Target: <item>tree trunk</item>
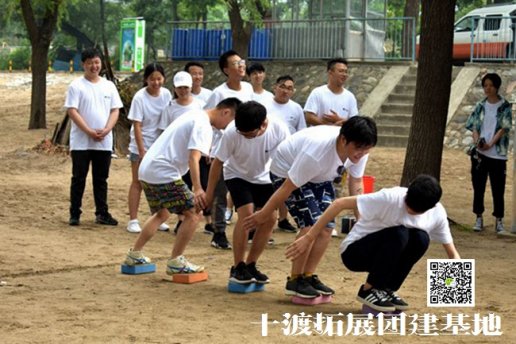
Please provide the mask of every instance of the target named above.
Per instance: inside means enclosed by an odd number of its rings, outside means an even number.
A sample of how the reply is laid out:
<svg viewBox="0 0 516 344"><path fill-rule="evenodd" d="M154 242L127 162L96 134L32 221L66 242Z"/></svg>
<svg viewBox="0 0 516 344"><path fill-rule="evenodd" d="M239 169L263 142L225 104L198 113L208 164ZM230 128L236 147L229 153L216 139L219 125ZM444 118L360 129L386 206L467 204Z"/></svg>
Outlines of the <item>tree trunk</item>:
<svg viewBox="0 0 516 344"><path fill-rule="evenodd" d="M241 15L241 10L236 0L230 0L228 13L230 19L232 34L232 49L236 51L242 59L247 59L249 46L250 41L252 32L253 25L249 22L245 23Z"/></svg>
<svg viewBox="0 0 516 344"><path fill-rule="evenodd" d="M411 57L413 53L415 54L413 43L413 38L416 32L417 28L417 22L419 15L419 0L406 0L405 4L404 13L404 17L413 18L415 20L411 22L405 21L403 22L402 45L402 57Z"/></svg>
<svg viewBox="0 0 516 344"><path fill-rule="evenodd" d="M453 32L455 0L447 1L422 0L422 17L420 43L420 50L415 101L408 145L405 159L401 184L405 186L417 175L423 173L430 174L439 180L441 166L443 145L451 85Z"/></svg>
<svg viewBox="0 0 516 344"><path fill-rule="evenodd" d="M31 59L32 77L31 100L31 111L28 129L37 129L46 128L46 74L48 66L48 56L49 46L45 44L39 44L37 41L36 44L32 44L32 54Z"/></svg>

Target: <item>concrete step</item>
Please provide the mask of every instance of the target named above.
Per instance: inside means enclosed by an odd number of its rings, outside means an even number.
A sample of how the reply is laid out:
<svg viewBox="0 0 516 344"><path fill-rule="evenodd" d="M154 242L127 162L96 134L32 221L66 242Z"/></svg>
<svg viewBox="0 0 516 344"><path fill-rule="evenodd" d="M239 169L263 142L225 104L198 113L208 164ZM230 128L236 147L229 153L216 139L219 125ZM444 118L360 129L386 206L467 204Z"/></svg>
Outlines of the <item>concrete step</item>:
<svg viewBox="0 0 516 344"><path fill-rule="evenodd" d="M408 74L405 74L400 81L400 83L404 84L407 83L413 84L415 85L417 80L417 76L416 74L412 75Z"/></svg>
<svg viewBox="0 0 516 344"><path fill-rule="evenodd" d="M381 106L381 113L384 114L412 114L413 106L413 104L393 103L388 103Z"/></svg>
<svg viewBox="0 0 516 344"><path fill-rule="evenodd" d="M416 87L416 85L408 85L398 84L394 89L394 93L401 94L408 94L415 95Z"/></svg>
<svg viewBox="0 0 516 344"><path fill-rule="evenodd" d="M411 114L388 114L382 113L375 118L377 125L383 124L388 125L409 125L411 124L412 116Z"/></svg>
<svg viewBox="0 0 516 344"><path fill-rule="evenodd" d="M392 135L387 135L379 134L378 137L377 146L384 147L406 147L408 142L408 136Z"/></svg>
<svg viewBox="0 0 516 344"><path fill-rule="evenodd" d="M400 124L390 124L382 122L377 122L377 132L380 134L385 135L406 136L408 137L410 130L410 121L408 124L404 123Z"/></svg>
<svg viewBox="0 0 516 344"><path fill-rule="evenodd" d="M415 100L415 95L391 93L387 99L387 103L407 104L413 104Z"/></svg>

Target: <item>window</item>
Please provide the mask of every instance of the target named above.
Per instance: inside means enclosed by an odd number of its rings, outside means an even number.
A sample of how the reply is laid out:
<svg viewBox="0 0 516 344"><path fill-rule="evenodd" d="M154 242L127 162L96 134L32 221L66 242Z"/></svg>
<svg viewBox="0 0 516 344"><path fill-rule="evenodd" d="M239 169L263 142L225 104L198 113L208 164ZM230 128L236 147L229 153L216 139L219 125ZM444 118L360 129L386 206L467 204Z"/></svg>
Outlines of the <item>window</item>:
<svg viewBox="0 0 516 344"><path fill-rule="evenodd" d="M492 31L499 30L501 21L501 15L493 15L489 16L486 16L485 20L484 21L484 30L487 31Z"/></svg>

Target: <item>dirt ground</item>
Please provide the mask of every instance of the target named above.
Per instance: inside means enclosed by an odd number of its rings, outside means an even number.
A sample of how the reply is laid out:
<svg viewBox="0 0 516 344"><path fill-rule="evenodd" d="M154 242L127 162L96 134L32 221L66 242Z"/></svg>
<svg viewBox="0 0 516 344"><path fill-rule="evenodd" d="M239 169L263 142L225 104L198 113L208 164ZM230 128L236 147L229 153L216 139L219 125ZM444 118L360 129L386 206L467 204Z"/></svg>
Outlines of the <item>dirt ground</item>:
<svg viewBox="0 0 516 344"><path fill-rule="evenodd" d="M158 233L144 250L157 264L157 273L136 276L120 275L120 264L136 237L125 230L127 218L127 193L130 181L130 162L122 158L113 161L109 183L109 202L112 214L121 221L118 227L107 227L94 224L94 211L91 184L86 187L81 227L70 228L67 224L71 164L68 155L36 152L32 148L51 135L55 125L63 116L62 106L67 85L77 75L53 74L49 76L47 130L27 130L30 105L30 74L0 74L0 243L0 280L5 282L0 291L0 343L291 343L332 342L338 338L314 333L288 336L282 331L288 329L285 315L345 314L334 319L344 321L344 332L348 325L346 315L359 313L360 305L354 298L366 275L348 271L341 263L338 254L339 239L333 239L318 272L322 279L337 291L332 304L313 306L294 306L282 292L290 266L284 255L285 247L294 239L293 235L280 232L273 234L277 244L265 250L260 266L272 279L265 292L242 295L226 292L228 272L232 259L231 251L221 251L210 247L210 237L199 230L185 253L192 260L207 267L210 280L192 285L172 284L163 270L175 236L169 233ZM465 323L470 324L475 313L485 316L491 313L501 318L501 336L465 335L454 336L441 329L437 336L397 335L372 336L347 334L343 340L353 343L516 343L516 287L516 239L495 237L492 216L486 216L487 229L479 234L472 233L469 227L474 219L471 213L472 196L467 155L459 151L445 150L442 169L443 201L451 219L468 227L454 226L453 231L456 245L463 258L474 258L476 262L476 306L472 308L430 308L426 306L426 258L446 258L441 245L433 244L425 256L414 268L399 293L411 303L410 316L432 314L439 318L436 329L443 328L446 314L466 314ZM399 184L405 150L375 148L366 172L376 177L376 189ZM509 177L506 193L506 226L510 228L512 181ZM262 314L268 314L268 336L262 336ZM486 215L492 212L490 195L486 194ZM148 214L142 205L140 219L144 220Z"/></svg>

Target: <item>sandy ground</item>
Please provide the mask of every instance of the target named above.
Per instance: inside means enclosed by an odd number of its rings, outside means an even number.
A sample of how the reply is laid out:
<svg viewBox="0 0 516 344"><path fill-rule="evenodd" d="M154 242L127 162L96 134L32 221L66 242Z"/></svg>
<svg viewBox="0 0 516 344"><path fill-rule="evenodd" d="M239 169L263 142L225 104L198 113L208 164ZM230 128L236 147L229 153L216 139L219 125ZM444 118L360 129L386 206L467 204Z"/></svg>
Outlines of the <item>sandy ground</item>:
<svg viewBox="0 0 516 344"><path fill-rule="evenodd" d="M30 76L26 74L0 74L0 221L0 280L7 283L0 288L0 343L292 343L331 342L338 338L318 334L286 336L285 314L310 316L334 314L357 314L361 307L354 297L366 275L347 271L339 260L337 238L332 241L318 272L325 282L337 290L333 303L315 306L294 306L282 292L290 264L284 257L285 246L293 240L293 234L275 233L276 244L265 251L260 266L272 279L265 292L245 295L231 294L226 291L228 272L232 259L231 252L210 248L210 237L199 230L187 250L187 256L197 263L206 265L209 273L209 281L191 285L172 284L164 271L165 262L175 237L169 233L158 233L146 248L146 252L157 264L158 273L136 276L119 274L120 264L136 236L125 231L127 216L126 198L130 179L129 162L125 159L113 160L109 185L109 203L113 214L121 223L117 228L94 225L91 183L86 187L81 227L72 228L67 225L71 163L67 155L59 154L44 154L30 149L51 136L54 126L63 117L62 106L67 85L76 76L51 74L49 78L48 101L48 130L27 130L30 104ZM399 293L411 303L410 317L435 314L439 320L436 325L438 336L394 335L372 336L348 334L344 340L353 343L516 343L515 314L516 239L497 239L493 227L494 219L486 216L487 229L481 235L456 225L453 231L457 247L463 258L476 258L476 306L472 308L427 308L426 303L426 258L446 258L440 245L433 244L425 256L414 268ZM444 191L443 203L454 221L469 227L474 219L470 211L472 199L467 157L463 152L446 150L444 154L442 180ZM376 189L399 183L405 150L377 148L372 153L367 173L376 177ZM471 325L475 313L485 316L491 313L501 318L501 336L469 335L452 336L443 329L446 314L459 315L466 314L464 322ZM510 227L512 181L508 180L506 194L506 226ZM268 336L262 336L262 314L268 314ZM349 324L345 315L334 319L343 320L345 331ZM493 211L488 194L486 215ZM140 217L143 221L148 214L143 205ZM231 238L232 226L227 230Z"/></svg>

